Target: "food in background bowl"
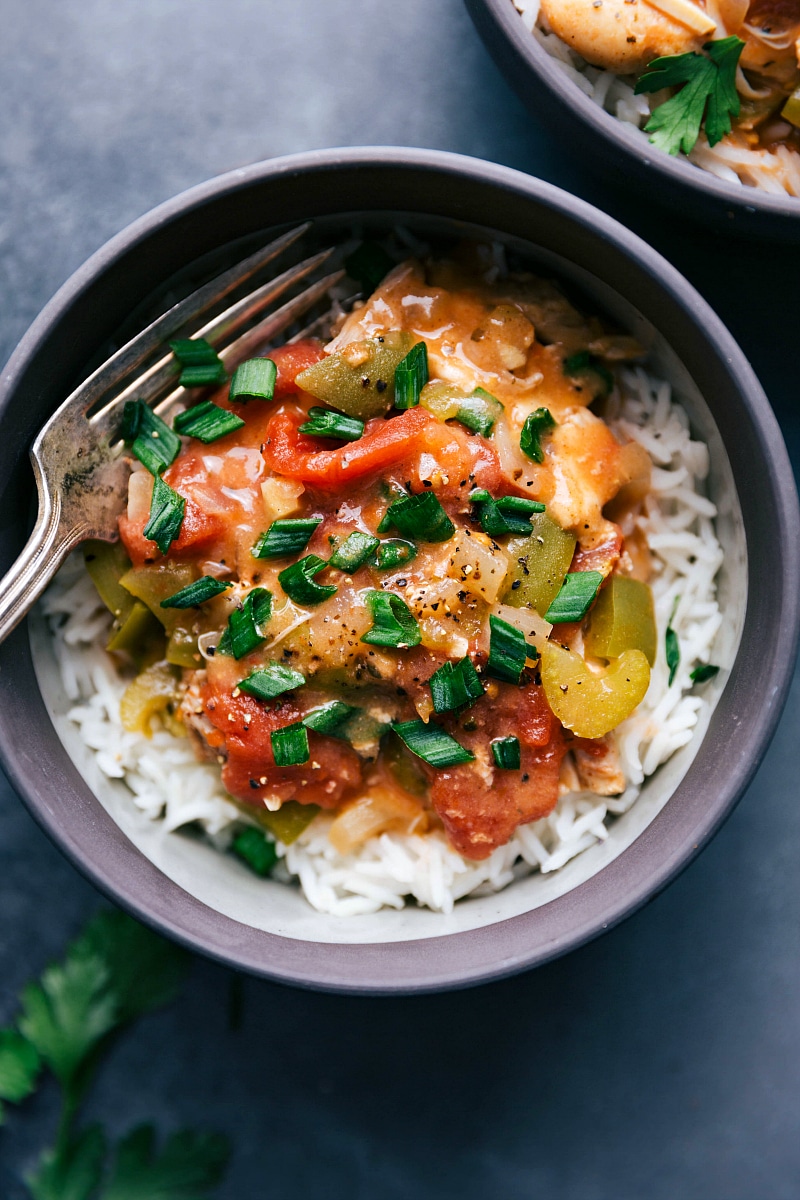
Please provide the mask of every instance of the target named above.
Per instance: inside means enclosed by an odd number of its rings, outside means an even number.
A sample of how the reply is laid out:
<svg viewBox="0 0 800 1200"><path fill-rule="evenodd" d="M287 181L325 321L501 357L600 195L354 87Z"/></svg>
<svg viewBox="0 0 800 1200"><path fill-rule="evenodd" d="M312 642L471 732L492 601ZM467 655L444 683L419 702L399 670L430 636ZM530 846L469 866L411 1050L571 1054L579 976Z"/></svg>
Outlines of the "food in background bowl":
<svg viewBox="0 0 800 1200"><path fill-rule="evenodd" d="M66 688L78 703L70 713L105 773L126 779L138 807L171 828L198 821L221 848L231 847L257 871L296 879L316 909L344 915L402 906L406 897L444 911L470 892L505 886L524 870L553 871L607 835L606 821L633 805L644 777L690 739L703 701L693 689L716 672L708 660L720 620L713 581L722 558L713 527L714 505L700 492L709 457L664 383L645 373L640 344L579 311L551 281L506 267L502 247L470 245L443 259L409 260L393 268L367 301L337 318L328 346L307 338L240 366L230 385L162 425L142 404L128 406L125 433L139 459L120 524L122 546L90 545L84 568L71 563L46 599ZM376 248L351 260L374 269Z"/></svg>
<svg viewBox="0 0 800 1200"><path fill-rule="evenodd" d="M725 181L776 194L800 197L800 7L796 0L624 0L512 0L521 18L542 47L589 98L621 121L642 131L641 136L671 155L687 155L692 163Z"/></svg>

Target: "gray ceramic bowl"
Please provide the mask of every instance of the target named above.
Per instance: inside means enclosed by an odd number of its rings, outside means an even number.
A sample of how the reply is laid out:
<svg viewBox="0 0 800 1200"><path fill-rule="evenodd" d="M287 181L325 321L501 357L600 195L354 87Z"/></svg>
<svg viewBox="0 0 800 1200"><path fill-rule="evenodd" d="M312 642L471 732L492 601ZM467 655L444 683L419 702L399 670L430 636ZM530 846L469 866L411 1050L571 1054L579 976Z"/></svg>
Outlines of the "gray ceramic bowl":
<svg viewBox="0 0 800 1200"><path fill-rule="evenodd" d="M698 433L711 446L710 490L720 509L719 530L726 556L719 587L725 622L714 656L726 668L709 687L713 710L696 737L650 779L634 809L615 822L608 839L553 875L524 878L498 895L465 901L449 917L416 908L341 921L314 913L294 889L255 880L241 865L185 835L169 835L133 817L123 789L102 779L71 732L48 640L34 618L0 649L0 745L9 776L39 822L74 864L111 897L140 918L203 954L272 979L339 991L385 992L433 990L496 978L551 959L616 924L670 881L715 831L751 779L775 727L791 674L798 627L798 508L790 466L776 421L747 361L701 297L663 259L610 218L546 184L496 166L439 152L376 149L321 152L254 165L193 189L134 223L87 262L53 299L22 341L1 378L0 478L5 482L0 570L5 570L23 543L34 483L25 452L41 423L131 318L131 309L156 304L180 273L235 243L311 217L333 238L357 221L385 229L399 219L412 231L456 234L485 228L575 286L649 345L654 368L671 379Z"/></svg>
<svg viewBox="0 0 800 1200"><path fill-rule="evenodd" d="M698 219L720 231L795 243L800 242L800 198L768 194L758 189L730 184L695 166L682 157L672 157L647 144L637 132L600 108L569 79L525 27L511 0L464 0L473 22L503 75L536 117L555 133L561 142L600 171L611 183L630 194L633 187L641 190L644 201L653 200L677 212Z"/></svg>

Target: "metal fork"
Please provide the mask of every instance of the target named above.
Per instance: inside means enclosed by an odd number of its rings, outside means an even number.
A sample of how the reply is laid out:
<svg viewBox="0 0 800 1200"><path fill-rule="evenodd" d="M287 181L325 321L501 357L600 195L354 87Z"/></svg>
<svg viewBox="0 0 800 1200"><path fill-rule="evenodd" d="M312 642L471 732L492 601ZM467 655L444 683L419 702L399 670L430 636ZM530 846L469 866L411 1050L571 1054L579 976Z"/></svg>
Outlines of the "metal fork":
<svg viewBox="0 0 800 1200"><path fill-rule="evenodd" d="M63 402L36 437L30 452L38 493L38 517L26 547L0 583L0 643L28 612L72 549L85 539L117 540L117 520L131 468L118 434L123 404L128 400L142 400L162 414L190 399L192 393L176 384L181 368L165 345L171 338L204 337L216 350L229 371L262 348L321 301L346 272L340 269L319 278L265 316L261 315L297 285L315 274L333 255L334 247L312 255L252 291L198 328L197 323L222 300L248 281L308 232L310 222L284 234L177 303L109 358Z"/></svg>

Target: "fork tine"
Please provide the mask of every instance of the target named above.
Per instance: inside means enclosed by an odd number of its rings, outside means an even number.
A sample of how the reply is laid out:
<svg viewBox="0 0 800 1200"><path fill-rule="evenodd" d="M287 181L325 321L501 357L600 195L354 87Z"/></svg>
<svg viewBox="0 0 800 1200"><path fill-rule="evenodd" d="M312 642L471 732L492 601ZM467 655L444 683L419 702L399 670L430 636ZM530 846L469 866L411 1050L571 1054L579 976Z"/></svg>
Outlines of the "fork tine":
<svg viewBox="0 0 800 1200"><path fill-rule="evenodd" d="M332 247L314 255L289 269L260 287L211 320L196 333L195 337L203 337L216 347L226 341L270 304L326 262L335 251ZM112 410L117 411L127 400L135 399L150 403L157 399L174 381L181 369L172 353L168 352L133 380L128 386L103 402L99 401L87 411L93 423Z"/></svg>
<svg viewBox="0 0 800 1200"><path fill-rule="evenodd" d="M66 403L83 403L87 409L145 361L154 352L223 297L245 282L303 236L311 226L311 222L307 222L281 236L195 291L173 306L117 351L71 394Z"/></svg>
<svg viewBox="0 0 800 1200"><path fill-rule="evenodd" d="M329 289L345 276L345 270L339 269L324 277L284 304L220 352L220 356L230 372L240 363L265 347L269 341L306 313L316 303L325 296ZM154 406L154 411L163 417L164 413L184 402L190 390L179 386Z"/></svg>

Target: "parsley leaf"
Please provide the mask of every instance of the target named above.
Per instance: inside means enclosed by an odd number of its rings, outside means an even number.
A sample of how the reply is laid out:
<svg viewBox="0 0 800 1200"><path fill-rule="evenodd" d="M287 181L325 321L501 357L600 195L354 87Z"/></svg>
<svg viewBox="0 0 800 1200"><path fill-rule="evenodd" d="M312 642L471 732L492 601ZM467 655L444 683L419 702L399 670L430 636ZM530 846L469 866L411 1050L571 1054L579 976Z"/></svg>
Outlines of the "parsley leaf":
<svg viewBox="0 0 800 1200"><path fill-rule="evenodd" d="M119 911L103 911L92 920L77 945L85 945L104 959L110 973L111 984L116 1000L118 1022L126 1022L174 999L185 976L188 958L185 952Z"/></svg>
<svg viewBox="0 0 800 1200"><path fill-rule="evenodd" d="M40 1059L36 1048L25 1038L15 1030L11 1029L0 1030L0 1125L3 1120L3 1100L17 1103L31 1094L35 1087L40 1067Z"/></svg>
<svg viewBox="0 0 800 1200"><path fill-rule="evenodd" d="M33 1200L90 1200L99 1184L102 1175L105 1155L105 1138L99 1126L94 1124L67 1141L66 1145L44 1155L36 1174L28 1177L27 1182Z"/></svg>
<svg viewBox="0 0 800 1200"><path fill-rule="evenodd" d="M654 145L673 156L681 150L687 155L696 143L705 116L705 130L710 146L716 145L731 129L731 116L739 116L740 99L735 86L736 67L745 43L737 37L733 36L704 44L704 54L693 52L656 58L635 85L635 94L655 92L668 87L681 87L680 91L654 109L645 129Z"/></svg>
<svg viewBox="0 0 800 1200"><path fill-rule="evenodd" d="M110 1180L102 1192L99 1200L205 1200L209 1189L221 1180L230 1153L227 1139L220 1135L187 1131L178 1132L169 1138L160 1153L155 1152L155 1134L152 1126L146 1125L136 1129L120 1142Z"/></svg>

